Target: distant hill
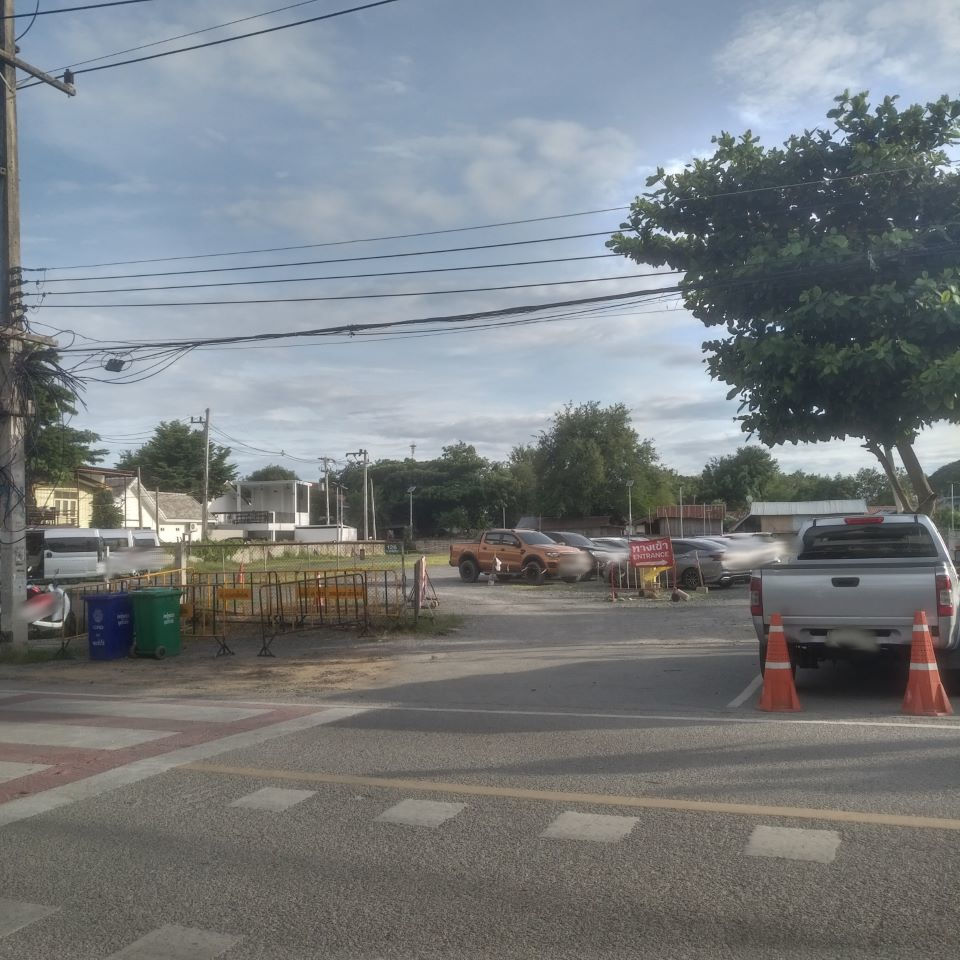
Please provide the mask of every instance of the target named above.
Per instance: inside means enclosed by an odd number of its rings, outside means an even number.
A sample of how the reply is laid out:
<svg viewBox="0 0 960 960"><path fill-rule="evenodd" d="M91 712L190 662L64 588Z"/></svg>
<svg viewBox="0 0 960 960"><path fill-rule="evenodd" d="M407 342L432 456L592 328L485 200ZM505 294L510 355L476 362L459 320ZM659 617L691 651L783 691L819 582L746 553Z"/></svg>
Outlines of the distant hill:
<svg viewBox="0 0 960 960"><path fill-rule="evenodd" d="M957 485L956 491L960 493L960 458L943 466L930 475L931 484L938 494L942 496L949 495L951 482Z"/></svg>

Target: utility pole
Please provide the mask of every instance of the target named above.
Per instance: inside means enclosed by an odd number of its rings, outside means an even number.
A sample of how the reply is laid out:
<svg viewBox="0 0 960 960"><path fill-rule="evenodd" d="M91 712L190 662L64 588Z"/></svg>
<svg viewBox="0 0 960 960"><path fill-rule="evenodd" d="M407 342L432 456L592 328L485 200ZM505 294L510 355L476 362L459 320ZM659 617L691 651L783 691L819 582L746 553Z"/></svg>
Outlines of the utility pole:
<svg viewBox="0 0 960 960"><path fill-rule="evenodd" d="M25 344L53 346L56 341L27 333L24 321L20 240L19 170L16 99L16 73L18 68L42 81L72 96L75 92L69 71L62 82L18 59L15 39L14 0L2 0L2 19L0 23L0 79L2 83L3 107L0 111L0 302L0 465L0 504L4 513L0 530L0 641L23 647L27 640L27 623L16 615L26 596L26 542L25 417L32 413L19 385L21 355Z"/></svg>
<svg viewBox="0 0 960 960"><path fill-rule="evenodd" d="M369 488L372 528L373 539L377 540L376 512L374 490L372 477L369 482Z"/></svg>
<svg viewBox="0 0 960 960"><path fill-rule="evenodd" d="M204 461L203 484L203 498L201 506L201 541L206 543L208 534L209 473L209 458L210 444L209 440L210 422L210 408L206 408L203 418L191 417L191 424L204 423Z"/></svg>
<svg viewBox="0 0 960 960"><path fill-rule="evenodd" d="M329 488L330 483L329 474L330 464L333 462L331 458L325 456L320 458L323 464L324 474L325 503L326 511L326 524L328 527L331 523Z"/></svg>
<svg viewBox="0 0 960 960"><path fill-rule="evenodd" d="M635 481L632 479L628 479L626 483L628 491L628 535L632 535L634 531L633 529L632 510L632 487Z"/></svg>
<svg viewBox="0 0 960 960"><path fill-rule="evenodd" d="M413 509L413 495L417 488L415 484L408 487L407 491L409 498L409 541L413 541L414 522Z"/></svg>
<svg viewBox="0 0 960 960"><path fill-rule="evenodd" d="M363 473L363 540L368 540L368 496L369 492L368 483L368 466L369 462L368 451L365 449L360 449L355 452L349 452L345 455L349 458L358 458L362 457Z"/></svg>
<svg viewBox="0 0 960 960"><path fill-rule="evenodd" d="M141 467L137 466L137 497L138 519L138 528L143 530L143 514L142 491Z"/></svg>

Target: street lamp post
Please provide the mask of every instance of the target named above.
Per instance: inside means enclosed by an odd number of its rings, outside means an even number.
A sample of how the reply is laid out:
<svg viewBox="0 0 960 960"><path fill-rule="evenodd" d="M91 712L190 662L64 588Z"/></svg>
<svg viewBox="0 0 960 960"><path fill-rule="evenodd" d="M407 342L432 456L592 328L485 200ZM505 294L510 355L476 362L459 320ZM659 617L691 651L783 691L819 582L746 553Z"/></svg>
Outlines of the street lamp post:
<svg viewBox="0 0 960 960"><path fill-rule="evenodd" d="M628 493L628 534L631 535L634 533L632 515L632 487L635 481L632 478L626 481Z"/></svg>
<svg viewBox="0 0 960 960"><path fill-rule="evenodd" d="M413 537L413 495L416 489L416 485L412 485L407 488L407 493L409 497L409 537L412 543Z"/></svg>

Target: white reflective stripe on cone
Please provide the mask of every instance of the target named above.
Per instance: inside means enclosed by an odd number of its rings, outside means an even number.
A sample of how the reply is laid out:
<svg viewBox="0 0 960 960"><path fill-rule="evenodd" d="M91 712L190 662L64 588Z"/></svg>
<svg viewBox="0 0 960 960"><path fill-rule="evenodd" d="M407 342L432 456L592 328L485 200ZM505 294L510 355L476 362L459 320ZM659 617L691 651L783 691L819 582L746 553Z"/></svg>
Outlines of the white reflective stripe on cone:
<svg viewBox="0 0 960 960"><path fill-rule="evenodd" d="M791 662L771 662L767 661L765 665L765 669L791 669L792 667Z"/></svg>
<svg viewBox="0 0 960 960"><path fill-rule="evenodd" d="M935 663L910 663L910 670L929 671L937 671L939 666Z"/></svg>

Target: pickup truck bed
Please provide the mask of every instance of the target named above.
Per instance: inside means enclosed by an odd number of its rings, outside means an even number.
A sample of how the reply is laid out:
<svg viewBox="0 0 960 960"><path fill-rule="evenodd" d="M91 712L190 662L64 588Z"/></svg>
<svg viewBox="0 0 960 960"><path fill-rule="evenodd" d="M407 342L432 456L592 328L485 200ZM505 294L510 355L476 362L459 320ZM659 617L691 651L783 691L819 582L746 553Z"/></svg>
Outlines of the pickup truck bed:
<svg viewBox="0 0 960 960"><path fill-rule="evenodd" d="M762 654L771 615L779 612L794 660L799 666L815 666L819 660L844 658L857 654L907 650L911 642L913 619L918 609L926 613L935 646L945 652L960 651L960 625L956 613L960 586L940 535L927 517L899 516L880 518L832 518L804 528L800 532L801 556L820 553L834 554L825 558L797 560L758 568L751 579L751 611ZM898 552L929 552L933 556L855 556L859 554ZM856 541L857 528L869 524L872 530ZM887 532L876 528L880 523L887 523ZM836 556L845 550L854 556Z"/></svg>

